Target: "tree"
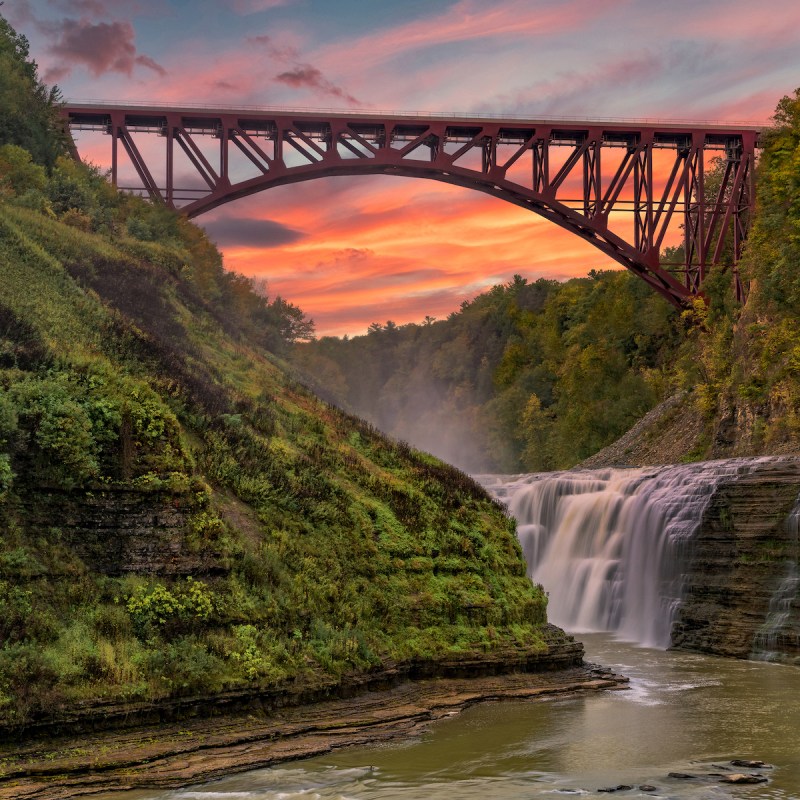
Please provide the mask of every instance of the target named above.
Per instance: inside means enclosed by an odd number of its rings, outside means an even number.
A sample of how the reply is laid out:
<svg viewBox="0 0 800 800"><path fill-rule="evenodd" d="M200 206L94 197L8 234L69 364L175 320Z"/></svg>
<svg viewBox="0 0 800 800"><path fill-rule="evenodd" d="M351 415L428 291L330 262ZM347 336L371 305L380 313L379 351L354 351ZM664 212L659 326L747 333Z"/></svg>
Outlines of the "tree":
<svg viewBox="0 0 800 800"><path fill-rule="evenodd" d="M31 189L40 191L45 188L47 177L44 169L41 165L34 163L30 152L15 144L0 145L0 192L4 188L8 189L15 194L20 195Z"/></svg>
<svg viewBox="0 0 800 800"><path fill-rule="evenodd" d="M800 88L791 96L784 96L778 104L774 117L775 127L762 133L762 152L759 165L757 187L757 215L749 235L743 267L747 277L756 280L759 287L757 295L758 301L795 313L800 301L800 277L796 266L800 263L800 138Z"/></svg>
<svg viewBox="0 0 800 800"><path fill-rule="evenodd" d="M4 17L0 16L0 115L0 144L16 144L30 152L33 160L49 169L53 167L58 156L66 151L67 135L58 113L60 93L57 87L48 88L39 78L37 65L29 56L29 43L25 36L16 33Z"/></svg>

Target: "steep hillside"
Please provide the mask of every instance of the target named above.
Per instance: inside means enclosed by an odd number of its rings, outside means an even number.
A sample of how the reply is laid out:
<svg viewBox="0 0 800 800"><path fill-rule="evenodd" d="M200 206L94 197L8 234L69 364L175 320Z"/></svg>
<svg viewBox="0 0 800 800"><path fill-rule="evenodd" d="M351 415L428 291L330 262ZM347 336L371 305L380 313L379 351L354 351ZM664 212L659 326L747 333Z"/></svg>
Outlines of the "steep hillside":
<svg viewBox="0 0 800 800"><path fill-rule="evenodd" d="M800 453L800 236L800 90L779 102L772 129L761 134L762 149L756 177L757 193L756 211L740 268L749 292L744 306L733 303L729 275L723 272L712 274L706 284L708 303L700 301L684 313L688 333L675 357L670 382L674 397L623 440L584 463L595 466L608 463L667 463L674 460L696 460L744 455L779 455Z"/></svg>
<svg viewBox="0 0 800 800"><path fill-rule="evenodd" d="M200 230L172 212L115 192L97 172L70 161L53 133L57 109L27 59L27 43L0 18L0 100L41 109L26 130L0 128L0 542L0 730L92 715L110 704L125 718L147 703L193 697L194 708L212 709L214 697L289 689L299 696L382 670L431 672L465 658L478 673L541 661L563 636L545 625L546 597L527 580L512 522L475 482L438 460L381 437L371 426L319 400L289 376L278 357L312 329L300 310L281 300L265 298L251 281L224 270L220 255ZM567 661L580 660L580 648L572 644Z"/></svg>
<svg viewBox="0 0 800 800"><path fill-rule="evenodd" d="M294 360L326 392L382 429L474 472L515 472L567 468L612 442L660 400L668 384L673 358L681 339L680 314L639 279L623 271L591 272L588 277L563 282L540 280L530 284L520 276L475 298L444 320L398 326L391 323L371 325L367 335L346 340L326 338L298 347Z"/></svg>
<svg viewBox="0 0 800 800"><path fill-rule="evenodd" d="M0 205L0 262L4 279L0 303L0 431L2 482L0 513L0 722L23 722L78 704L219 692L236 687L279 685L287 681L330 682L349 670L369 670L393 662L434 662L461 654L507 654L511 661L544 651L545 597L527 581L512 522L469 478L436 460L379 436L371 427L321 402L289 378L281 366L199 290L200 276L187 249L86 232L31 209L8 201ZM219 268L215 288L224 290L227 276Z"/></svg>

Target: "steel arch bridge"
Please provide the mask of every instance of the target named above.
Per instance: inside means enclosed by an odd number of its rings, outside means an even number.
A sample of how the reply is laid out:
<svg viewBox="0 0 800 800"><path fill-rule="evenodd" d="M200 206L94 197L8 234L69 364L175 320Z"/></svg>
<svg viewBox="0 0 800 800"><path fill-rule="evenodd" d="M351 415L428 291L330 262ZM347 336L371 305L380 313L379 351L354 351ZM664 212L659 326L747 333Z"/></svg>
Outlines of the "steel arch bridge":
<svg viewBox="0 0 800 800"><path fill-rule="evenodd" d="M383 174L434 179L484 192L536 213L584 239L633 272L678 307L701 292L708 269L718 263L731 267L736 295L741 301L744 293L737 269L754 204L754 163L759 131L757 126L704 123L511 119L371 112L309 111L69 103L62 110L71 131L99 131L109 136L112 181L122 189L139 192L194 217L230 201L278 186L329 176ZM682 224L683 263L663 263L661 254L669 227ZM723 159L717 185L709 200L705 173L713 156ZM126 156L138 185L120 185L121 165ZM626 235L614 230L622 212L632 216Z"/></svg>

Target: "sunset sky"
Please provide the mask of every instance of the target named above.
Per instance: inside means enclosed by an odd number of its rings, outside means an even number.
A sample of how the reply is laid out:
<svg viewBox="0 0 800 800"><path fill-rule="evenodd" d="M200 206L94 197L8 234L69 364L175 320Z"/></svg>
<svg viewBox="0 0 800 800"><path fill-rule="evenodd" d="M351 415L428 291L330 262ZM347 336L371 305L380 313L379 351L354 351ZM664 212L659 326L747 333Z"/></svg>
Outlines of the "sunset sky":
<svg viewBox="0 0 800 800"><path fill-rule="evenodd" d="M59 84L66 99L193 103L501 114L532 118L545 115L745 121L768 121L779 98L800 86L800 2L789 0L760 4L736 0L385 0L6 0L1 12L28 40L45 82ZM275 189L225 205L199 219L222 250L229 268L268 279L270 292L299 305L316 321L318 334L362 333L371 322L405 322L445 316L485 288L519 273L531 280L585 274L589 269L615 266L596 249L529 212L480 193L426 180L374 176L317 180Z"/></svg>

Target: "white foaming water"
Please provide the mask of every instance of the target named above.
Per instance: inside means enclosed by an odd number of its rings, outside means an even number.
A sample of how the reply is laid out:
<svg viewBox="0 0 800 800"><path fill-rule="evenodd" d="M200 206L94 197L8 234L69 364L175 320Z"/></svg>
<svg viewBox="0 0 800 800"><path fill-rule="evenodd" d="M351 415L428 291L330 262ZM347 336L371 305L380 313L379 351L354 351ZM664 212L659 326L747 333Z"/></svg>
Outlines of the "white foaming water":
<svg viewBox="0 0 800 800"><path fill-rule="evenodd" d="M483 484L507 505L518 524L518 535L532 580L543 585L549 596L548 619L566 630L578 633L609 631L624 640L652 647L668 647L673 620L681 599L684 567L691 542L714 490L721 480L748 473L766 459L733 459L684 465L631 469L579 470L502 478L487 476Z"/></svg>

